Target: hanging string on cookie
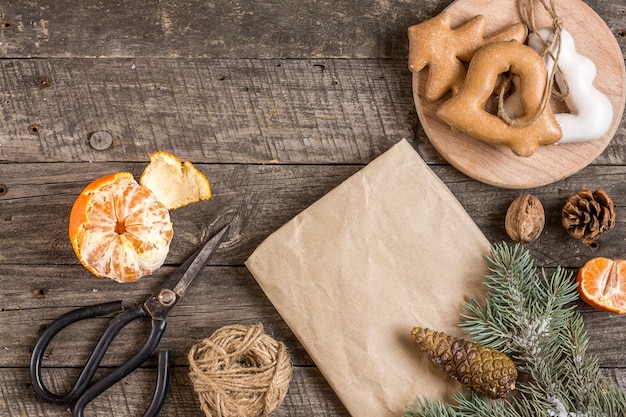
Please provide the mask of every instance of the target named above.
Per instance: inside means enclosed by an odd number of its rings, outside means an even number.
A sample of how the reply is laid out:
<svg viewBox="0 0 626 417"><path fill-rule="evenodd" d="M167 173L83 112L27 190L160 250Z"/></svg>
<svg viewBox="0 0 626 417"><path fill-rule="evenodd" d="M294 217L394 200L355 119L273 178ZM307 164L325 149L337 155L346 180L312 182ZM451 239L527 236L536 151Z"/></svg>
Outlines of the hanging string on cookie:
<svg viewBox="0 0 626 417"><path fill-rule="evenodd" d="M534 33L542 42L544 47L540 54L543 59L547 56L555 63L548 75L546 85L545 85L539 110L531 120L515 120L508 116L504 107L504 102L505 92L510 81L503 84L498 99L498 116L505 121L508 125L516 127L529 125L535 122L539 119L553 96L561 100L567 97L569 89L566 78L558 66L558 62L560 55L561 34L563 29L563 23L561 18L558 14L556 8L555 0L549 0L548 4L546 0L519 0L518 5L518 10L523 23L528 27L529 33ZM538 34L539 28L536 21L536 2L538 2L548 14L551 20L552 33L549 39L545 40ZM563 86L562 91L558 91L554 86L557 71L563 82Z"/></svg>

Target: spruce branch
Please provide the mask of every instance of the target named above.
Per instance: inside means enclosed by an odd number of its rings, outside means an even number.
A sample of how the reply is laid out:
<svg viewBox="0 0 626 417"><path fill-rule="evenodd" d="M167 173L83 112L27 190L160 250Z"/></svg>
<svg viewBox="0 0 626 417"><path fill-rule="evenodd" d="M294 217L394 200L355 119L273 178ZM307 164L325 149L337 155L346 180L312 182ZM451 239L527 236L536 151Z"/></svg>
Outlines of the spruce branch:
<svg viewBox="0 0 626 417"><path fill-rule="evenodd" d="M435 401L427 399L417 399L410 409L404 415L404 417L455 417L462 416L485 417L522 417L509 403L501 401L491 401L473 393L466 397L460 394L455 395L453 399L454 406L450 404L439 401Z"/></svg>
<svg viewBox="0 0 626 417"><path fill-rule="evenodd" d="M571 273L559 267L549 276L537 268L528 251L518 244L512 247L504 244L492 246L491 255L486 257L489 267L485 280L487 295L485 301L474 298L468 299L459 324L474 341L509 354L514 360L519 371L524 374L518 381L516 393L505 400L488 400L473 393L467 397L458 393L451 404L419 398L407 410L403 417L487 417L494 416L517 417L545 416L556 417L626 417L626 393L602 378L597 358L586 351L589 341L583 320L574 303L578 297L577 284Z"/></svg>

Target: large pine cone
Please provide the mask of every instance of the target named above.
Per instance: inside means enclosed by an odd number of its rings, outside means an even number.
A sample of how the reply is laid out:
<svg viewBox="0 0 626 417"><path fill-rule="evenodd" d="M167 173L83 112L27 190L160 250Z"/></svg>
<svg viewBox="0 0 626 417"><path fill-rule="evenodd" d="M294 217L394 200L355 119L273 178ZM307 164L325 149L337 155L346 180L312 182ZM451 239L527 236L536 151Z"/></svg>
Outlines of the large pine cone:
<svg viewBox="0 0 626 417"><path fill-rule="evenodd" d="M562 223L569 235L579 240L583 243L593 248L598 246L597 240L600 234L606 231L613 229L615 225L615 211L613 202L605 190L598 190L592 193L590 189L583 189L569 197L565 205L562 210Z"/></svg>
<svg viewBox="0 0 626 417"><path fill-rule="evenodd" d="M514 388L518 373L514 363L508 356L497 350L463 339L454 337L441 332L415 326L411 333L418 345L430 358L435 364L452 377L475 392L493 399L503 398Z"/></svg>

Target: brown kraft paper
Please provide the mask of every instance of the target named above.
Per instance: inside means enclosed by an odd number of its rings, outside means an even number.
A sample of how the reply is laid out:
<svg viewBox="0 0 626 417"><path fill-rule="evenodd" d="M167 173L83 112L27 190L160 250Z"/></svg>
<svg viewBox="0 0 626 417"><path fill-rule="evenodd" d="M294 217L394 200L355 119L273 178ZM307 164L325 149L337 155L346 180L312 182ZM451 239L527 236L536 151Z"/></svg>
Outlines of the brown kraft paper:
<svg viewBox="0 0 626 417"><path fill-rule="evenodd" d="M427 327L462 337L458 324L463 303L468 296L482 297L484 276L488 269L483 257L489 253L490 244L448 188L425 163L406 140L402 140L269 236L246 261L247 266L272 303L307 351L352 416L397 417L419 396L448 401L460 385L434 366L417 347L409 334L414 326Z"/></svg>

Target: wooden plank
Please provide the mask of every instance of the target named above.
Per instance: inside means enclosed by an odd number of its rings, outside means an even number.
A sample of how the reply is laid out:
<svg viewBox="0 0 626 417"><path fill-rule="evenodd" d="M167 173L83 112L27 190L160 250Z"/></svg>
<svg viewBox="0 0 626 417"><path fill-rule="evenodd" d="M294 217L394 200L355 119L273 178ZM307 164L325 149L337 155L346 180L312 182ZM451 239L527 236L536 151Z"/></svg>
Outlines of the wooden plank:
<svg viewBox="0 0 626 417"><path fill-rule="evenodd" d="M445 4L444 0L433 1L426 7L417 2L364 0L356 3L350 0L258 2L219 0L208 3L198 0L161 1L155 3L148 0L94 3L87 7L79 0L59 2L38 0L26 2L9 2L0 9L0 20L5 22L4 30L0 31L0 56L11 57L245 57L253 58L344 57L403 57L407 51L406 28L417 20L422 20Z"/></svg>
<svg viewBox="0 0 626 417"><path fill-rule="evenodd" d="M0 66L0 162L146 161L150 152L162 150L196 162L298 164L365 164L402 138L413 140L428 163L443 163L419 125L411 91L411 75L404 60L241 60L114 59L108 60L54 59L50 60L3 60ZM595 164L624 164L626 156L626 119L622 119L619 132ZM112 146L103 150L93 149L89 143L90 133L104 131L112 135Z"/></svg>
<svg viewBox="0 0 626 417"><path fill-rule="evenodd" d="M349 417L348 413L317 369L308 367L295 367L288 392L280 408L273 415L277 417L320 417L324 416ZM139 369L111 388L100 397L96 398L86 409L85 415L100 417L140 416L146 408L152 395L156 374L153 369ZM37 416L42 417L64 417L68 415L68 407L49 404L38 399L31 387L27 368L0 368L0 415L7 417ZM194 392L186 367L177 367L173 369L170 387L164 406L159 415L163 417L186 416L205 416L200 407L200 403ZM66 387L71 378L75 376L75 369L56 369L49 376L49 385L60 390Z"/></svg>
<svg viewBox="0 0 626 417"><path fill-rule="evenodd" d="M606 312L595 309L579 301L579 307L584 319L586 329L590 338L588 349L589 354L600 358L601 366L609 368L620 368L624 369L626 366L626 359L624 355L626 351L626 316ZM620 380L620 386L626 390L626 380Z"/></svg>
<svg viewBox="0 0 626 417"><path fill-rule="evenodd" d="M203 162L270 163L366 163L400 139L413 137L417 118L410 91L411 77L404 60L201 60L124 60L55 59L51 60L3 60L0 66L0 161L25 162L80 161L144 161L151 152L159 150L172 152L180 157ZM89 146L89 135L96 131L106 131L112 135L113 143L110 148L99 151Z"/></svg>
<svg viewBox="0 0 626 417"><path fill-rule="evenodd" d="M145 277L133 284L121 285L107 279L100 279L87 275L82 267L49 267L0 266L0 298L2 305L0 311L0 334L12 335L0 341L0 366L28 366L31 351L41 331L54 319L64 313L79 307L118 300L124 300L126 306L143 302L163 281L173 271L173 267L162 267L151 277ZM176 309L168 321L168 328L160 347L172 350L173 362L177 365L184 365L191 346L210 336L214 331L223 326L242 323L247 324L262 323L267 333L286 344L296 365L312 365L311 360L290 330L283 321L245 267L207 267L197 279L185 300ZM44 365L78 367L84 364L90 351L109 320L102 318L79 323L60 333L50 346ZM118 365L141 346L148 333L150 323L138 321L125 329L114 342L110 355L105 356L103 366Z"/></svg>
<svg viewBox="0 0 626 417"><path fill-rule="evenodd" d="M216 0L209 3L199 0L160 1L156 3L146 0L95 3L86 8L80 0L54 1L37 0L26 2L5 2L0 9L0 21L5 22L0 31L0 57L217 57L242 58L361 57L394 58L405 57L407 52L406 28L435 15L449 4L450 0L432 0L424 2L363 0L359 1L341 0L261 2ZM588 4L603 18L625 47L622 18L619 12L624 7L620 0L588 0Z"/></svg>
<svg viewBox="0 0 626 417"><path fill-rule="evenodd" d="M141 302L155 290L172 268L162 268L152 277L147 277L131 285L123 285L86 276L80 267L39 267L1 266L0 271L0 299L4 300L0 313L0 333L12 337L0 339L0 367L28 367L30 353L40 333L53 319L77 307L121 299L129 303ZM178 366L187 366L187 354L192 345L208 337L220 327L235 324L263 324L266 332L276 339L286 344L295 366L312 366L311 359L271 304L245 267L207 267L195 283L184 301L172 314L161 347L171 351L173 363ZM579 301L578 306L584 318L590 339L589 352L599 357L602 367L625 367L623 353L626 349L626 318L597 310ZM90 320L75 325L60 333L50 346L45 357L44 367L81 367L87 359L88 354L108 322L107 318ZM115 341L103 362L103 366L118 366L139 348L147 336L149 325L145 322L136 322L124 330ZM155 365L152 358L147 364Z"/></svg>
<svg viewBox="0 0 626 417"><path fill-rule="evenodd" d="M197 164L213 184L214 198L171 212L175 233L167 263L178 264L220 224L234 223L229 246L215 256L215 262L231 265L241 265L264 238L360 169L358 165L253 165ZM84 186L94 178L120 170L132 171L137 178L145 164L76 163L72 164L6 164L1 166L3 181L7 189L6 195L0 196L0 234L4 247L0 254L0 264L51 265L76 265L77 261L67 237L67 223L72 204ZM623 237L626 232L626 222L618 215L615 229L602 235L599 249L594 252L567 235L561 224L560 212L568 196L585 187L604 188L613 198L618 214L623 210L626 193L623 177L626 173L626 167L592 166L565 181L531 190L542 202L546 211L546 226L540 238L527 246L540 266L579 268L592 256L618 257L623 256ZM433 166L434 171L445 182L489 240L494 243L510 241L504 229L504 218L509 204L522 191L497 189L469 179L448 165Z"/></svg>
<svg viewBox="0 0 626 417"><path fill-rule="evenodd" d="M274 416L279 417L349 417L348 413L323 378L315 368L296 367L286 397ZM155 379L155 372L151 369L140 369L110 389L101 397L96 399L87 409L88 415L99 417L109 417L141 415L147 404ZM5 417L39 416L44 417L63 417L68 415L67 407L53 405L41 402L35 395L29 383L28 371L23 368L0 368L0 414ZM204 416L200 410L199 401L194 393L185 368L178 367L173 370L171 386L163 408L159 416L167 417L182 416ZM604 374L607 379L622 387L626 387L626 369L604 369ZM73 370L56 370L51 385L63 386L72 375Z"/></svg>
<svg viewBox="0 0 626 417"><path fill-rule="evenodd" d="M194 204L171 212L174 234L168 263L179 263L197 248L218 226L233 222L229 246L215 256L215 262L241 265L256 246L271 232L358 170L360 166L337 166L211 165L197 164L211 181L214 195L211 200ZM67 234L67 225L72 204L80 192L92 179L119 170L132 171L137 179L146 164L94 164L43 164L9 164L2 167L6 194L2 196L0 232L6 250L0 251L0 263L23 264L76 264L77 260L71 248ZM12 244L20 246L11 249Z"/></svg>

